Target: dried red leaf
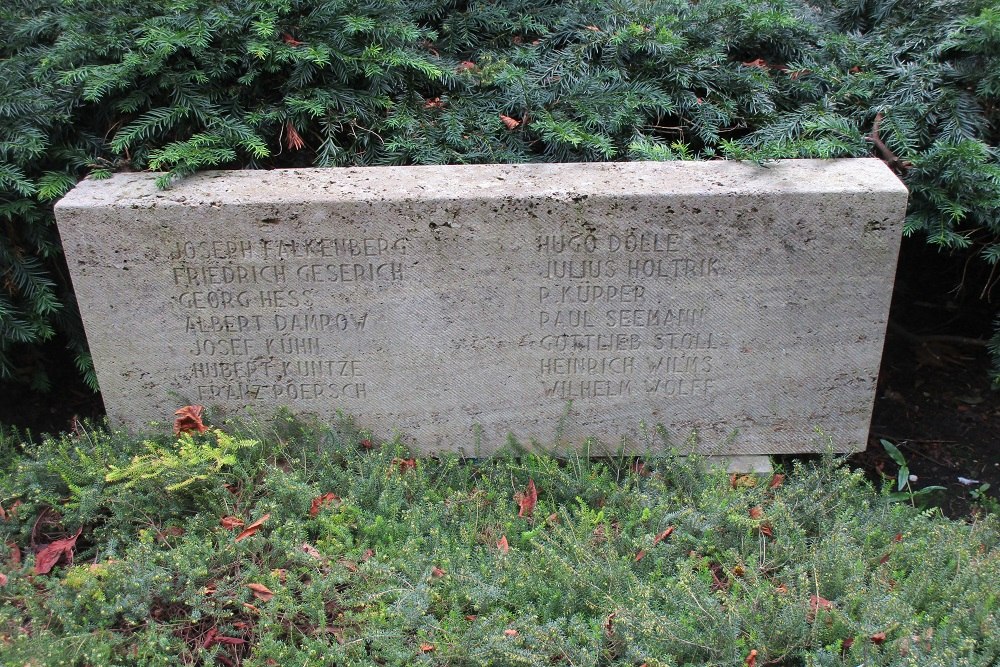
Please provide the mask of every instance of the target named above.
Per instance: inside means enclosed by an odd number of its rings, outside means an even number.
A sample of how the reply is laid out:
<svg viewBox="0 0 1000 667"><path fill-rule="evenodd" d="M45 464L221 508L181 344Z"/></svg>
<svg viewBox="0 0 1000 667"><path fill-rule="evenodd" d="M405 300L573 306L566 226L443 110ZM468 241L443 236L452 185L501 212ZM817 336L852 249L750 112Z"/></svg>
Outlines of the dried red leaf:
<svg viewBox="0 0 1000 667"><path fill-rule="evenodd" d="M509 116L503 114L499 114L499 117L508 130L513 130L517 128L521 123L517 120Z"/></svg>
<svg viewBox="0 0 1000 667"><path fill-rule="evenodd" d="M248 526L233 541L238 542L251 536L258 532L263 523L265 522L270 518L270 514L268 513Z"/></svg>
<svg viewBox="0 0 1000 667"><path fill-rule="evenodd" d="M289 33L284 33L282 37L283 41L290 46L295 47L302 45L304 43L292 37Z"/></svg>
<svg viewBox="0 0 1000 667"><path fill-rule="evenodd" d="M584 29L593 32L602 32L601 29L596 26L590 25L584 26Z"/></svg>
<svg viewBox="0 0 1000 667"><path fill-rule="evenodd" d="M773 490L781 486L785 479L785 475L780 473L775 473L769 483L768 488Z"/></svg>
<svg viewBox="0 0 1000 667"><path fill-rule="evenodd" d="M1 503L0 506L0 520L5 521L7 521L7 514L2 505Z"/></svg>
<svg viewBox="0 0 1000 667"><path fill-rule="evenodd" d="M57 540L42 548L36 555L34 570L34 574L48 574L52 569L60 560L64 560L67 565L72 565L73 559L73 551L77 540L82 532L82 527L72 536Z"/></svg>
<svg viewBox="0 0 1000 667"><path fill-rule="evenodd" d="M225 636L218 636L215 638L215 642L220 644L235 645L242 645L247 643L247 640L241 638Z"/></svg>
<svg viewBox="0 0 1000 667"><path fill-rule="evenodd" d="M470 622L475 621L478 617L478 616L474 614L464 615L465 620Z"/></svg>
<svg viewBox="0 0 1000 667"><path fill-rule="evenodd" d="M346 559L339 559L337 562L346 569L351 572L354 573L358 571L358 565L353 561Z"/></svg>
<svg viewBox="0 0 1000 667"><path fill-rule="evenodd" d="M847 638L842 641L842 651L845 652L849 651L852 646L853 646L855 639L853 636Z"/></svg>
<svg viewBox="0 0 1000 667"><path fill-rule="evenodd" d="M471 61L462 61L456 68L456 72L474 71L478 69L476 64Z"/></svg>
<svg viewBox="0 0 1000 667"><path fill-rule="evenodd" d="M513 637L519 635L519 631L515 629L511 628L504 630L504 635L509 637Z"/></svg>
<svg viewBox="0 0 1000 667"><path fill-rule="evenodd" d="M414 470L416 466L416 462L415 458L403 459L397 457L397 458L392 459L392 465L398 467L400 473L404 473L408 470Z"/></svg>
<svg viewBox="0 0 1000 667"><path fill-rule="evenodd" d="M537 490L533 479L529 479L525 492L515 494L514 499L518 503L519 507L518 517L531 517L537 502Z"/></svg>
<svg viewBox="0 0 1000 667"><path fill-rule="evenodd" d="M16 567L21 565L22 560L22 556L21 551L17 544L13 542L7 542L6 545L10 552L10 564Z"/></svg>
<svg viewBox="0 0 1000 667"><path fill-rule="evenodd" d="M636 554L634 558L634 562L638 562L642 560L645 556L646 555L646 551L644 549L640 549Z"/></svg>
<svg viewBox="0 0 1000 667"><path fill-rule="evenodd" d="M606 618L604 626L605 633L609 637L613 636L614 634L613 622L617 612L611 612Z"/></svg>
<svg viewBox="0 0 1000 667"><path fill-rule="evenodd" d="M211 647L215 642L215 638L218 633L217 628L213 627L206 632L205 638L203 642L203 647L207 649Z"/></svg>
<svg viewBox="0 0 1000 667"><path fill-rule="evenodd" d="M903 538L903 534L902 533L898 533L894 536L894 540L897 544L898 543L902 542Z"/></svg>
<svg viewBox="0 0 1000 667"><path fill-rule="evenodd" d="M757 649L752 649L749 653L744 662L745 662L746 667L755 667L758 653Z"/></svg>
<svg viewBox="0 0 1000 667"><path fill-rule="evenodd" d="M291 150L300 150L305 147L305 143L301 136L291 122L289 120L286 124L286 132L288 139L288 145Z"/></svg>
<svg viewBox="0 0 1000 667"><path fill-rule="evenodd" d="M335 494L330 491L312 499L309 513L311 517L316 517L323 506L327 505L340 500L340 498Z"/></svg>
<svg viewBox="0 0 1000 667"><path fill-rule="evenodd" d="M856 74L856 73L860 73L862 71L860 67L856 66L854 66L849 69L849 73Z"/></svg>
<svg viewBox="0 0 1000 667"><path fill-rule="evenodd" d="M750 488L755 487L757 482L754 475L746 474L732 474L730 477L730 484L732 489L743 488ZM701 104L702 103L702 99L698 98L696 103Z"/></svg>
<svg viewBox="0 0 1000 667"><path fill-rule="evenodd" d="M655 545L659 543L669 537L675 530L675 526L670 526L655 537L653 543Z"/></svg>
<svg viewBox="0 0 1000 667"><path fill-rule="evenodd" d="M264 602L266 602L272 599L274 594L269 588L262 584L256 583L252 583L247 586L251 591L253 595Z"/></svg>
<svg viewBox="0 0 1000 667"><path fill-rule="evenodd" d="M443 577L445 575L445 571L437 566L433 566L431 572L432 577L437 578Z"/></svg>
<svg viewBox="0 0 1000 667"><path fill-rule="evenodd" d="M436 97L432 99L426 99L424 105L424 109L438 109L443 108L444 104L439 97Z"/></svg>
<svg viewBox="0 0 1000 667"><path fill-rule="evenodd" d="M732 571L735 576L739 577L743 577L745 574L745 568L740 565L736 565Z"/></svg>
<svg viewBox="0 0 1000 667"><path fill-rule="evenodd" d="M749 510L749 516L753 519L757 520L761 519L763 515L763 511L760 506L756 506Z"/></svg>
<svg viewBox="0 0 1000 667"><path fill-rule="evenodd" d="M316 548L306 543L301 544L301 550L308 555L318 560L322 560L323 558L320 552Z"/></svg>
<svg viewBox="0 0 1000 667"><path fill-rule="evenodd" d="M762 523L757 529L764 535L768 537L773 537L773 528L767 523Z"/></svg>
<svg viewBox="0 0 1000 667"><path fill-rule="evenodd" d="M497 543L497 547L503 554L507 554L509 551L509 544L506 536L504 534Z"/></svg>
<svg viewBox="0 0 1000 667"><path fill-rule="evenodd" d="M374 552L373 550L369 548L370 549L366 549L362 556L361 561L366 562L374 556Z"/></svg>
<svg viewBox="0 0 1000 667"><path fill-rule="evenodd" d="M776 586L776 592L780 594L786 594L788 593L788 589L786 585L782 583L781 583Z"/></svg>
<svg viewBox="0 0 1000 667"><path fill-rule="evenodd" d="M807 618L810 622L814 620L819 610L832 610L834 606L834 603L826 599L816 595L810 595L809 602L809 611L807 614Z"/></svg>
<svg viewBox="0 0 1000 667"><path fill-rule="evenodd" d="M223 487L233 495L239 495L239 487L230 483L223 483Z"/></svg>
<svg viewBox="0 0 1000 667"><path fill-rule="evenodd" d="M370 450L374 447L374 442L370 439L366 438L361 440L360 444L363 449Z"/></svg>
<svg viewBox="0 0 1000 667"><path fill-rule="evenodd" d="M880 558L879 563L881 564L885 564L890 559L890 555L891 554L887 553Z"/></svg>
<svg viewBox="0 0 1000 667"><path fill-rule="evenodd" d="M5 586L8 582L8 578L6 574L2 573L0 573L0 586Z"/></svg>
<svg viewBox="0 0 1000 667"><path fill-rule="evenodd" d="M186 432L196 431L203 434L207 429L202 420L202 415L205 407L198 405L189 405L178 409L175 413L174 434L177 435Z"/></svg>
<svg viewBox="0 0 1000 667"><path fill-rule="evenodd" d="M745 66L750 67L754 67L762 69L770 69L768 64L764 59L758 58L751 61L748 61L741 63Z"/></svg>
<svg viewBox="0 0 1000 667"><path fill-rule="evenodd" d="M220 525L228 530L232 530L241 527L245 525L244 521L238 517L232 516L224 516L220 521Z"/></svg>
<svg viewBox="0 0 1000 667"><path fill-rule="evenodd" d="M260 615L260 609L254 605L249 603L242 603L242 607L248 611L255 614Z"/></svg>
<svg viewBox="0 0 1000 667"><path fill-rule="evenodd" d="M870 636L871 642L877 645L882 644L886 639L886 632L879 632Z"/></svg>
<svg viewBox="0 0 1000 667"><path fill-rule="evenodd" d="M427 643L422 643L420 646L420 652L427 653L435 651L435 645Z"/></svg>
<svg viewBox="0 0 1000 667"><path fill-rule="evenodd" d="M803 70L790 71L790 80L798 80L799 78L808 74L811 72L809 69L801 69Z"/></svg>

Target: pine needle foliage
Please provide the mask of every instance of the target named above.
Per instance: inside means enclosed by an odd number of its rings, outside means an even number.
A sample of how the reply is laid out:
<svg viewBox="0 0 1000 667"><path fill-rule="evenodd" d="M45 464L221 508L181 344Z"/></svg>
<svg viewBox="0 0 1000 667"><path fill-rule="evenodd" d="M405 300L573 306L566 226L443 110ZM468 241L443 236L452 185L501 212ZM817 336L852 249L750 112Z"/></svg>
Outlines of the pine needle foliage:
<svg viewBox="0 0 1000 667"><path fill-rule="evenodd" d="M13 0L0 6L0 322L0 374L45 385L44 367L26 363L24 351L59 334L69 341L86 373L90 368L52 220L51 205L82 176L105 177L117 170L159 170L161 186L200 169L552 161L881 157L904 179L912 194L906 232L950 252L963 253L995 266L1000 256L1000 169L997 152L1000 110L1000 8L995 0L936 0L914 3L885 0L583 0L256 0L251 3L215 0Z"/></svg>
<svg viewBox="0 0 1000 667"><path fill-rule="evenodd" d="M333 430L280 418L272 426L145 441L94 429L29 445L0 471L0 502L7 518L0 522L0 663L50 665L511 665L670 666L771 664L832 666L993 665L1000 659L1000 606L994 586L1000 575L1000 521L989 513L961 523L890 500L833 458L788 470L783 478L753 475L735 478L689 457L605 460L574 456L559 460L516 448L488 460L413 459L398 441L364 448L365 435L344 424ZM48 574L35 574L32 550L78 531L73 564L60 563ZM537 505L519 517L519 498L530 481L537 486ZM267 517L250 536L238 531Z"/></svg>

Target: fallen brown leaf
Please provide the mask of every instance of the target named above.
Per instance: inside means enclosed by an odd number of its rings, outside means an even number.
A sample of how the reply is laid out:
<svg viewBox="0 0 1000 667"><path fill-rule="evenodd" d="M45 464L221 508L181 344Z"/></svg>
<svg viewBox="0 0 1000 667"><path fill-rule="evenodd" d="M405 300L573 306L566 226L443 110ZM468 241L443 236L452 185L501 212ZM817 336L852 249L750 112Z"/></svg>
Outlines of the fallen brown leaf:
<svg viewBox="0 0 1000 667"><path fill-rule="evenodd" d="M519 492L515 494L514 499L518 503L519 507L518 517L531 517L537 502L537 490L533 479L529 479L529 482L524 492Z"/></svg>
<svg viewBox="0 0 1000 667"><path fill-rule="evenodd" d="M322 560L323 558L322 554L314 547L304 542L301 546L301 550L308 555L315 559Z"/></svg>
<svg viewBox="0 0 1000 667"><path fill-rule="evenodd" d="M655 537L653 542L654 546L667 538L674 532L675 528L674 526L670 526Z"/></svg>
<svg viewBox="0 0 1000 667"><path fill-rule="evenodd" d="M507 554L509 551L509 544L506 535L503 535L497 543L497 547L503 554Z"/></svg>
<svg viewBox="0 0 1000 667"><path fill-rule="evenodd" d="M814 620L819 610L830 610L834 608L834 603L826 599L816 595L810 595L809 602L809 611L807 615L807 618L810 622Z"/></svg>
<svg viewBox="0 0 1000 667"><path fill-rule="evenodd" d="M780 473L775 473L769 483L768 488L773 490L781 486L785 479L785 475Z"/></svg>
<svg viewBox="0 0 1000 667"><path fill-rule="evenodd" d="M752 649L745 660L746 667L755 667L758 653L757 649Z"/></svg>
<svg viewBox="0 0 1000 667"><path fill-rule="evenodd" d="M7 542L6 545L10 552L10 561L11 565L15 566L20 566L22 560L22 556L21 551L17 544L13 542Z"/></svg>
<svg viewBox="0 0 1000 667"><path fill-rule="evenodd" d="M445 575L445 571L437 566L433 566L431 572L432 577L437 578L443 577Z"/></svg>
<svg viewBox="0 0 1000 667"><path fill-rule="evenodd" d="M420 652L427 653L435 651L435 645L427 643L422 643L420 646Z"/></svg>
<svg viewBox="0 0 1000 667"><path fill-rule="evenodd" d="M224 516L220 521L220 525L224 528L231 530L244 526L245 522L241 519L237 517L233 516Z"/></svg>
<svg viewBox="0 0 1000 667"><path fill-rule="evenodd" d="M642 560L645 556L647 552L643 549L639 549L634 558L634 562L638 562Z"/></svg>
<svg viewBox="0 0 1000 667"><path fill-rule="evenodd" d="M327 505L340 500L340 498L335 494L330 491L312 499L309 514L312 517L316 517L323 506Z"/></svg>
<svg viewBox="0 0 1000 667"><path fill-rule="evenodd" d="M274 594L267 586L257 583L252 583L247 586L251 591L253 595L262 601L266 602L272 599Z"/></svg>
<svg viewBox="0 0 1000 667"><path fill-rule="evenodd" d="M515 629L511 628L504 630L504 635L508 636L509 637L513 637L519 635L519 631Z"/></svg>
<svg viewBox="0 0 1000 667"><path fill-rule="evenodd" d="M882 644L886 639L886 632L879 632L874 634L870 638L871 642L877 645Z"/></svg>
<svg viewBox="0 0 1000 667"><path fill-rule="evenodd" d="M0 573L0 586L5 586L8 582L8 578L6 574L2 573Z"/></svg>
<svg viewBox="0 0 1000 667"><path fill-rule="evenodd" d="M508 130L513 130L517 128L521 123L521 122L509 116L503 114L499 114L499 117Z"/></svg>
<svg viewBox="0 0 1000 667"><path fill-rule="evenodd" d="M202 415L205 407L198 405L189 405L178 409L175 413L174 434L178 435L184 432L196 431L203 434L207 429L202 420Z"/></svg>
<svg viewBox="0 0 1000 667"><path fill-rule="evenodd" d="M757 520L761 519L763 515L763 511L760 506L756 506L749 510L749 516L753 519Z"/></svg>
<svg viewBox="0 0 1000 667"><path fill-rule="evenodd" d="M239 542L253 535L258 532L263 523L267 521L270 517L270 514L268 513L248 526L235 538L234 542Z"/></svg>
<svg viewBox="0 0 1000 667"><path fill-rule="evenodd" d="M68 565L72 565L73 559L73 552L76 542L82 531L82 526L75 534L69 537L54 541L41 549L36 555L34 570L34 574L48 574L56 564L62 559Z"/></svg>

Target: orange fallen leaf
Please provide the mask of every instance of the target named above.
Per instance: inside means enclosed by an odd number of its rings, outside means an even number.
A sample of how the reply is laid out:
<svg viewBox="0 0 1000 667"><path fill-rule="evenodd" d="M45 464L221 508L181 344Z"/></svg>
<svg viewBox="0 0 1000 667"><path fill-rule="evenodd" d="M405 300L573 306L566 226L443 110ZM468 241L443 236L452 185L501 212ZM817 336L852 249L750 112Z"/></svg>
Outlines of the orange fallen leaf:
<svg viewBox="0 0 1000 667"><path fill-rule="evenodd" d="M732 489L743 488L750 488L756 486L756 479L753 475L747 474L732 474L730 477L730 484ZM702 99L698 98L696 103L701 104L702 103Z"/></svg>
<svg viewBox="0 0 1000 667"><path fill-rule="evenodd" d="M470 61L463 61L456 67L456 71L458 72L473 71L477 70L477 66L474 62Z"/></svg>
<svg viewBox="0 0 1000 667"><path fill-rule="evenodd" d="M871 642L877 645L882 644L886 639L886 632L879 632L874 634L870 638Z"/></svg>
<svg viewBox="0 0 1000 667"><path fill-rule="evenodd" d="M323 558L320 552L316 548L306 543L301 544L301 550L308 555L313 558L320 560L324 559Z"/></svg>
<svg viewBox="0 0 1000 667"><path fill-rule="evenodd" d="M8 582L8 578L6 574L2 573L0 573L0 586L5 586Z"/></svg>
<svg viewBox="0 0 1000 667"><path fill-rule="evenodd" d="M185 432L196 431L203 434L207 429L202 420L202 415L205 407L198 405L189 405L178 409L175 413L174 434L178 435Z"/></svg>
<svg viewBox="0 0 1000 667"><path fill-rule="evenodd" d="M903 534L902 533L898 533L894 536L894 540L897 544L898 543L902 542L903 538Z"/></svg>
<svg viewBox="0 0 1000 667"><path fill-rule="evenodd" d="M241 519L237 517L233 516L227 516L220 519L220 525L224 528L231 530L245 525L245 522Z"/></svg>
<svg viewBox="0 0 1000 667"><path fill-rule="evenodd" d="M420 644L420 651L424 653L433 652L435 649L435 645L427 643Z"/></svg>
<svg viewBox="0 0 1000 667"><path fill-rule="evenodd" d="M749 515L752 519L759 520L763 515L763 511L760 506L756 506L749 510Z"/></svg>
<svg viewBox="0 0 1000 667"><path fill-rule="evenodd" d="M745 568L740 565L736 565L732 570L733 574L738 577L743 577L745 574Z"/></svg>
<svg viewBox="0 0 1000 667"><path fill-rule="evenodd" d="M291 122L292 121L288 121L285 128L288 139L288 145L291 150L300 150L305 147L305 143L301 136Z"/></svg>
<svg viewBox="0 0 1000 667"><path fill-rule="evenodd" d="M255 614L260 614L260 609L254 605L249 603L242 603L242 607L247 610Z"/></svg>
<svg viewBox="0 0 1000 667"><path fill-rule="evenodd" d="M375 446L372 440L368 438L364 438L366 439L361 440L360 444L363 449L370 450Z"/></svg>
<svg viewBox="0 0 1000 667"><path fill-rule="evenodd" d="M444 105L439 96L434 98L425 100L424 107L426 109L436 109L443 108Z"/></svg>
<svg viewBox="0 0 1000 667"><path fill-rule="evenodd" d="M646 555L646 551L644 549L640 549L636 554L634 558L634 562L638 562L642 560L645 556Z"/></svg>
<svg viewBox="0 0 1000 667"><path fill-rule="evenodd" d="M670 526L655 537L653 543L655 545L659 543L669 537L675 530L675 526Z"/></svg>
<svg viewBox="0 0 1000 667"><path fill-rule="evenodd" d="M497 543L497 547L503 554L507 554L509 551L509 544L506 535L503 535Z"/></svg>
<svg viewBox="0 0 1000 667"><path fill-rule="evenodd" d="M258 532L263 523L267 521L270 517L270 514L268 513L248 526L235 538L234 542L239 542L253 535Z"/></svg>
<svg viewBox="0 0 1000 667"><path fill-rule="evenodd" d="M284 42L290 46L295 47L302 45L304 43L292 37L289 33L284 33L282 37Z"/></svg>
<svg viewBox="0 0 1000 667"><path fill-rule="evenodd" d="M82 531L82 526L75 534L69 537L57 540L45 546L37 553L34 568L34 574L48 574L56 564L62 559L68 565L72 565L73 559L73 552L76 542Z"/></svg>
<svg viewBox="0 0 1000 667"><path fill-rule="evenodd" d="M356 563L350 560L346 559L338 559L338 563L350 572L354 573L358 571L358 567Z"/></svg>
<svg viewBox="0 0 1000 667"><path fill-rule="evenodd" d="M398 467L400 473L404 473L408 470L414 470L416 466L416 462L415 458L403 459L397 457L392 459L391 464Z"/></svg>
<svg viewBox="0 0 1000 667"><path fill-rule="evenodd" d="M785 475L780 473L775 473L769 483L768 486L769 489L775 489L781 486L785 479Z"/></svg>
<svg viewBox="0 0 1000 667"><path fill-rule="evenodd" d="M761 533L762 534L768 537L773 537L773 528L767 523L762 523L758 528Z"/></svg>
<svg viewBox="0 0 1000 667"><path fill-rule="evenodd" d="M752 67L763 69L770 69L768 64L764 59L758 58L751 61L743 62L743 66Z"/></svg>
<svg viewBox="0 0 1000 667"><path fill-rule="evenodd" d="M316 517L323 506L327 505L340 500L340 498L335 494L330 491L312 499L309 513L311 517Z"/></svg>
<svg viewBox="0 0 1000 667"><path fill-rule="evenodd" d="M750 652L744 662L745 662L746 667L755 667L758 653L757 649L750 650Z"/></svg>
<svg viewBox="0 0 1000 667"><path fill-rule="evenodd" d="M826 599L816 595L810 595L809 602L809 611L806 618L810 621L814 620L819 610L830 610L834 608L834 603Z"/></svg>
<svg viewBox="0 0 1000 667"><path fill-rule="evenodd" d="M478 616L474 614L464 615L465 620L470 622L475 621L478 617Z"/></svg>
<svg viewBox="0 0 1000 667"><path fill-rule="evenodd" d="M782 583L781 583L776 586L776 592L780 594L786 594L788 593L788 589L786 585Z"/></svg>
<svg viewBox="0 0 1000 667"><path fill-rule="evenodd" d="M445 571L437 566L433 566L431 572L432 577L437 578L443 577L445 575Z"/></svg>
<svg viewBox="0 0 1000 667"><path fill-rule="evenodd" d="M602 32L601 29L596 26L592 25L591 25L584 26L584 29L593 32Z"/></svg>
<svg viewBox="0 0 1000 667"><path fill-rule="evenodd" d="M10 561L11 565L15 566L20 566L22 560L22 556L21 551L17 544L13 542L7 542L6 545L10 552Z"/></svg>
<svg viewBox="0 0 1000 667"><path fill-rule="evenodd" d="M521 123L517 120L509 116L503 114L499 114L499 117L508 130L513 130L517 128Z"/></svg>
<svg viewBox="0 0 1000 667"><path fill-rule="evenodd" d="M518 517L531 517L537 502L537 490L533 479L529 479L529 482L524 492L519 492L515 494L514 499L518 503L519 507Z"/></svg>
<svg viewBox="0 0 1000 667"><path fill-rule="evenodd" d="M274 594L267 586L257 583L250 583L247 587L252 591L253 595L262 601L266 602L272 599Z"/></svg>
<svg viewBox="0 0 1000 667"><path fill-rule="evenodd" d="M611 612L606 618L605 622L604 627L605 632L608 637L612 637L615 634L613 624L614 619L618 612Z"/></svg>
<svg viewBox="0 0 1000 667"><path fill-rule="evenodd" d="M505 635L509 637L513 637L519 635L519 631L515 629L510 628L504 630L504 635Z"/></svg>

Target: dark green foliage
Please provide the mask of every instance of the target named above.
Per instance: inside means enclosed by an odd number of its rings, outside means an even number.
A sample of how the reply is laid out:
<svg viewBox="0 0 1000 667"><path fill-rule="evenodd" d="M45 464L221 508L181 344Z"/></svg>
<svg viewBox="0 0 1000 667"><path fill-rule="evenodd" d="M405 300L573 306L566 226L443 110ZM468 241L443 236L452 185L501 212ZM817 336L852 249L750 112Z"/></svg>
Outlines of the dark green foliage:
<svg viewBox="0 0 1000 667"><path fill-rule="evenodd" d="M234 437L215 430L191 437L144 442L94 429L28 446L0 470L0 503L7 511L0 537L0 664L7 665L296 665L592 665L619 666L742 665L753 650L761 665L994 665L1000 657L1000 522L988 513L963 524L892 501L832 459L789 471L782 484L764 476L738 478L683 457L597 461L575 455L561 461L523 452L478 462L447 458L405 464L406 451L394 441L365 451L349 424L333 432L279 418L273 430L254 429ZM47 575L33 575L32 544L39 546L81 529L73 565L59 564ZM249 522L267 516L258 533L240 541L219 520L230 516ZM531 516L519 517L517 497L533 479L539 498ZM269 600L255 596L249 585L263 585L274 594ZM19 565L9 559L15 545L24 556ZM328 493L337 494L323 505L313 502Z"/></svg>
<svg viewBox="0 0 1000 667"><path fill-rule="evenodd" d="M903 177L913 194L906 230L950 251L975 254L992 265L1000 258L1000 174L996 152L1000 106L1000 6L996 1L796 0L506 0L258 0L254 2L111 0L15 0L0 7L0 325L0 371L44 384L43 367L13 361L11 355L62 332L77 350L81 368L89 369L52 222L51 205L80 177L127 169L162 170L162 184L200 169L493 162L881 156Z"/></svg>

